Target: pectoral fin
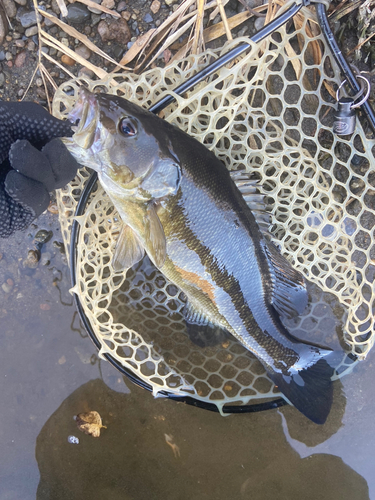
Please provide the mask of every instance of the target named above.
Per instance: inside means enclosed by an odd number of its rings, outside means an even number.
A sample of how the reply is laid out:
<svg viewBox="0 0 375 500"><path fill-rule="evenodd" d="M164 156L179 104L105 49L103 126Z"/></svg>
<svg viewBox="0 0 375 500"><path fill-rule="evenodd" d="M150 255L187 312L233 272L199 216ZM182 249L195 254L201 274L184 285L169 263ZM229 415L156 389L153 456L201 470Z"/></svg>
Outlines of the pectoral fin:
<svg viewBox="0 0 375 500"><path fill-rule="evenodd" d="M115 250L112 261L113 268L116 272L125 271L129 269L144 257L145 251L143 246L136 233L129 226L124 224L117 240Z"/></svg>
<svg viewBox="0 0 375 500"><path fill-rule="evenodd" d="M160 268L163 266L166 258L166 240L163 227L157 214L153 203L149 203L147 207L147 218L148 222L147 227L148 231L146 231L146 246L147 252L149 256L157 267Z"/></svg>

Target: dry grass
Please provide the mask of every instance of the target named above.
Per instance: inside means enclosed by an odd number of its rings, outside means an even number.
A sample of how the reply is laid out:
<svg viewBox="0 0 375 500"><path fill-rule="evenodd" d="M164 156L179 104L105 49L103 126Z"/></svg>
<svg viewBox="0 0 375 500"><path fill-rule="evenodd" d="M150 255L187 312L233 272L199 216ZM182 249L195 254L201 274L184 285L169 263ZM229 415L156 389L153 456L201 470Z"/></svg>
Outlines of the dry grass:
<svg viewBox="0 0 375 500"><path fill-rule="evenodd" d="M40 9L37 0L33 0L35 8L43 17L56 24L59 28L78 40L97 55L115 65L113 73L121 71L131 71L139 73L154 65L157 58L163 55L165 63L169 64L182 59L190 53L201 53L208 42L225 36L227 40L233 40L232 30L254 16L265 16L265 23L270 22L285 6L285 0L272 0L267 4L255 9L248 9L227 19L224 7L229 0L183 0L178 7L158 28L154 28L141 35L124 55L120 61L115 61L92 42L83 34L54 16ZM89 69L99 78L105 77L108 73L102 66L98 66L84 59L78 54L45 31L42 23L38 21L39 47L48 46L56 49L60 55L64 54L77 63ZM33 79L38 68L43 80L48 102L57 86L44 64L44 59L55 65L66 73L68 78L74 78L73 74L65 64L58 58L54 58L39 49L38 63ZM294 48L290 44L286 49L298 76L302 71L301 64L295 56ZM89 6L93 5L97 8L116 17L120 17L118 13L96 4L89 0L76 0ZM322 55L318 44L312 47L314 60L319 61ZM293 18L296 29L300 29L303 18L303 14L299 14ZM62 12L66 11L65 0L58 0L59 7ZM307 28L313 33L317 28L312 20ZM208 17L208 25L204 30L203 25L204 16ZM219 15L221 20L213 25L212 21ZM338 9L336 16L342 10Z"/></svg>

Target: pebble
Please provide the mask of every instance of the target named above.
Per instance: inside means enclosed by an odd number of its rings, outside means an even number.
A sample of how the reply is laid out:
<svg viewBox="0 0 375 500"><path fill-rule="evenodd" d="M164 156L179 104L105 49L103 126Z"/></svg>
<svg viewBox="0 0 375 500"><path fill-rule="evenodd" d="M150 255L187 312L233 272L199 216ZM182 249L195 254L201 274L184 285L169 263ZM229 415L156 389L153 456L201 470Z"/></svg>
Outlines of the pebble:
<svg viewBox="0 0 375 500"><path fill-rule="evenodd" d="M82 67L78 72L78 76L80 77L84 77L93 78L94 76L94 72L88 68L84 67Z"/></svg>
<svg viewBox="0 0 375 500"><path fill-rule="evenodd" d="M175 1L176 0L165 0L165 4L169 6L173 4Z"/></svg>
<svg viewBox="0 0 375 500"><path fill-rule="evenodd" d="M27 2L27 0L15 0L16 3L22 6L26 6Z"/></svg>
<svg viewBox="0 0 375 500"><path fill-rule="evenodd" d="M115 6L115 1L113 0L102 0L101 4L102 6L107 8L109 9L113 9Z"/></svg>
<svg viewBox="0 0 375 500"><path fill-rule="evenodd" d="M61 58L61 61L65 64L69 66L71 66L75 65L75 61L72 58L65 54L63 54Z"/></svg>
<svg viewBox="0 0 375 500"><path fill-rule="evenodd" d="M80 24L86 22L90 20L90 13L85 5L77 3L72 3L74 4L69 4L67 7L68 13L67 17L65 19L73 24Z"/></svg>
<svg viewBox="0 0 375 500"><path fill-rule="evenodd" d="M53 214L57 214L59 213L57 204L51 201L48 207L48 211ZM39 87L38 83L38 80L37 79L36 83Z"/></svg>
<svg viewBox="0 0 375 500"><path fill-rule="evenodd" d="M21 51L15 58L14 65L18 68L22 67L25 63L27 54L26 51Z"/></svg>
<svg viewBox="0 0 375 500"><path fill-rule="evenodd" d="M26 44L27 43L23 40L16 40L15 42L15 46L20 48L24 48Z"/></svg>
<svg viewBox="0 0 375 500"><path fill-rule="evenodd" d="M144 22L149 23L153 22L153 17L148 13L144 16L143 20Z"/></svg>
<svg viewBox="0 0 375 500"><path fill-rule="evenodd" d="M35 51L36 47L36 45L33 40L29 40L27 44L27 49L31 52Z"/></svg>
<svg viewBox="0 0 375 500"><path fill-rule="evenodd" d="M38 263L40 259L40 254L41 253L36 250L29 250L28 253L27 257L23 262L23 266L31 269L35 269L38 265Z"/></svg>
<svg viewBox="0 0 375 500"><path fill-rule="evenodd" d="M11 53L10 52L6 52L5 57L7 61L10 61L13 57Z"/></svg>
<svg viewBox="0 0 375 500"><path fill-rule="evenodd" d="M123 18L127 21L129 21L129 20L131 17L131 15L129 11L123 11L121 14L122 18Z"/></svg>
<svg viewBox="0 0 375 500"><path fill-rule="evenodd" d="M34 241L38 243L43 244L47 243L52 237L54 232L42 229L38 231L34 237Z"/></svg>
<svg viewBox="0 0 375 500"><path fill-rule="evenodd" d="M257 17L254 23L254 28L258 31L263 28L265 22L265 18L263 17Z"/></svg>
<svg viewBox="0 0 375 500"><path fill-rule="evenodd" d="M50 264L52 256L51 253L47 252L46 252L42 254L40 262L42 266L43 265L46 266Z"/></svg>
<svg viewBox="0 0 375 500"><path fill-rule="evenodd" d="M153 14L155 14L159 11L161 4L159 0L154 0L151 5L150 8L151 12L152 10Z"/></svg>
<svg viewBox="0 0 375 500"><path fill-rule="evenodd" d="M3 283L2 286L2 290L6 293L10 293L13 288L14 284L13 280L9 279L8 278L7 282Z"/></svg>
<svg viewBox="0 0 375 500"><path fill-rule="evenodd" d="M77 47L75 50L76 53L86 60L88 60L90 57L92 53L90 49L83 44L82 44L78 46Z"/></svg>
<svg viewBox="0 0 375 500"><path fill-rule="evenodd" d="M16 17L17 12L17 8L15 4L14 0L2 0L2 3L4 7L4 9L6 13L9 18L13 18Z"/></svg>
<svg viewBox="0 0 375 500"><path fill-rule="evenodd" d="M52 0L51 5L52 10L56 15L60 15L60 9L56 0Z"/></svg>
<svg viewBox="0 0 375 500"><path fill-rule="evenodd" d="M51 20L47 18L44 18L45 25L48 27L55 26L55 23ZM48 13L55 17L57 17L57 15L51 10L47 10Z"/></svg>
<svg viewBox="0 0 375 500"><path fill-rule="evenodd" d="M22 97L25 91L23 91L25 90L21 88L17 93L18 98L19 97Z"/></svg>
<svg viewBox="0 0 375 500"><path fill-rule="evenodd" d="M88 10L91 12L95 14L99 14L101 15L102 13L103 12L97 9L92 7L88 7ZM97 4L100 4L101 2L101 0L91 0Z"/></svg>
<svg viewBox="0 0 375 500"><path fill-rule="evenodd" d="M5 77L4 73L0 72L0 87L2 87L4 85L5 81Z"/></svg>
<svg viewBox="0 0 375 500"><path fill-rule="evenodd" d="M25 30L25 36L28 38L33 36L37 34L38 32L38 28L37 26L33 26Z"/></svg>
<svg viewBox="0 0 375 500"><path fill-rule="evenodd" d="M43 81L42 78L38 78L37 77L36 82L37 87L41 87L43 85Z"/></svg>
<svg viewBox="0 0 375 500"><path fill-rule="evenodd" d="M24 28L28 28L37 24L37 16L39 21L43 20L42 19L42 16L38 13L37 15L34 10L30 11L23 7L22 7L18 9L18 10L16 18L21 24Z"/></svg>
<svg viewBox="0 0 375 500"><path fill-rule="evenodd" d="M127 5L125 1L123 0L121 0L118 5L116 10L120 13L126 10L127 9Z"/></svg>
<svg viewBox="0 0 375 500"><path fill-rule="evenodd" d="M120 44L126 44L130 41L131 37L131 33L127 23L123 18L113 20L102 20L98 25L98 32L103 42L110 41L114 40Z"/></svg>

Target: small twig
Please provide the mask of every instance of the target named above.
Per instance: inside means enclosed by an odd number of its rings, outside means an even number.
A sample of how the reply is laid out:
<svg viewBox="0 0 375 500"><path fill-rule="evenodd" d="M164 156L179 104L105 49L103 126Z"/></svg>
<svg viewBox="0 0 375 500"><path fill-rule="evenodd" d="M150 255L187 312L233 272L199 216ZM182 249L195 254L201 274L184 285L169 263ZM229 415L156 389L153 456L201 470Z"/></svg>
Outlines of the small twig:
<svg viewBox="0 0 375 500"><path fill-rule="evenodd" d="M374 32L364 40L361 42L355 47L346 54L349 55L351 54L360 48L372 38L375 34L375 32Z"/></svg>
<svg viewBox="0 0 375 500"><path fill-rule="evenodd" d="M260 13L253 9L248 6L246 0L239 0L240 3L252 14L257 17L266 17L266 14Z"/></svg>
<svg viewBox="0 0 375 500"><path fill-rule="evenodd" d="M198 46L199 43L199 46L202 39L202 33L204 9L205 0L197 0L197 15L195 27L195 34L193 42L192 52L193 54L197 54Z"/></svg>
<svg viewBox="0 0 375 500"><path fill-rule="evenodd" d="M229 41L233 40L233 39L228 23L228 21L222 1L223 0L217 0L218 5L221 17L224 25L227 38Z"/></svg>

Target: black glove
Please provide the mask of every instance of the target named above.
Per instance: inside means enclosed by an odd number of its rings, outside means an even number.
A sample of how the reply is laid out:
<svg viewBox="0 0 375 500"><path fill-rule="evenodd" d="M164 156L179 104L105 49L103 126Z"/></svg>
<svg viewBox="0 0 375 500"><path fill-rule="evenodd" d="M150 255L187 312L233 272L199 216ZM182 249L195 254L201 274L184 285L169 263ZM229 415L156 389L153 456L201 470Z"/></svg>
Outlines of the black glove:
<svg viewBox="0 0 375 500"><path fill-rule="evenodd" d="M33 102L0 102L0 237L9 237L15 230L24 229L47 208L50 200L49 192L65 185L76 176L78 164L61 141L57 137L72 136L71 124L57 119L50 115L44 108Z"/></svg>

